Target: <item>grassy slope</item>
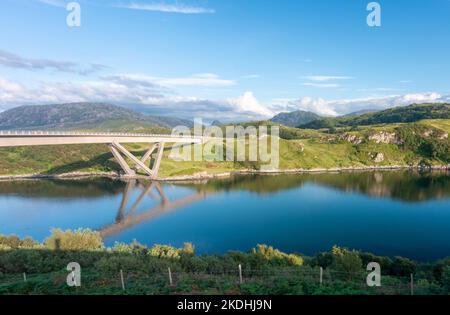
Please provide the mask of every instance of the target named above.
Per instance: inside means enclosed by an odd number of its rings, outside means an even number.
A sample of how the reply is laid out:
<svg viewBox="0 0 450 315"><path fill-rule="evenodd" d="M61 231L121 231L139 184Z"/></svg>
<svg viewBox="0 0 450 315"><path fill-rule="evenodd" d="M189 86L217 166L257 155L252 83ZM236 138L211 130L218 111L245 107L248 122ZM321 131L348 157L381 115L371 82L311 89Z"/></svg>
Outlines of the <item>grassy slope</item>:
<svg viewBox="0 0 450 315"><path fill-rule="evenodd" d="M411 151L405 150L396 145L388 144L377 144L373 142L368 142L356 145L343 141L324 142L330 135L315 131L301 130L283 127L286 133L302 139L280 140L280 169L297 169L326 168L375 165L373 155L380 152L384 154L386 160L376 165L396 165L417 164L423 157ZM106 145L75 145L71 146L60 146L0 148L0 175L12 175L42 173L46 174L58 174L70 172L103 172L118 171L119 167L112 157ZM251 163L215 162L177 162L167 158L171 150L166 150L160 173L161 177L187 175L205 171L212 173L220 173L240 169L258 169L259 165ZM393 131L399 124L364 126L357 131L349 132L361 135L371 131ZM425 120L418 123L450 132L450 120ZM146 145L126 145L134 153L139 156L145 152ZM433 160L432 164L443 165L441 161Z"/></svg>
<svg viewBox="0 0 450 315"><path fill-rule="evenodd" d="M423 120L418 123L428 126L431 126L435 128L443 130L448 133L450 133L450 120L448 119L436 119L432 120Z"/></svg>

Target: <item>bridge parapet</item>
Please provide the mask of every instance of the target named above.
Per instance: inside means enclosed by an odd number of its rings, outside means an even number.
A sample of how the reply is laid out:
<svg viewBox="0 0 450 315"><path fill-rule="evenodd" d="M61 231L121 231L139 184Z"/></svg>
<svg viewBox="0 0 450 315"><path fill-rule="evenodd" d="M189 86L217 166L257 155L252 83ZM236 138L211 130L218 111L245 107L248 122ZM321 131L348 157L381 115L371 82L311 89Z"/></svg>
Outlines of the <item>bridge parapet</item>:
<svg viewBox="0 0 450 315"><path fill-rule="evenodd" d="M75 137L79 136L94 137L102 136L121 137L167 137L179 139L200 139L203 137L189 136L176 135L164 134L155 134L133 133L105 132L72 132L50 131L41 131L35 130L31 131L23 130L0 130L0 137L17 136L71 136Z"/></svg>

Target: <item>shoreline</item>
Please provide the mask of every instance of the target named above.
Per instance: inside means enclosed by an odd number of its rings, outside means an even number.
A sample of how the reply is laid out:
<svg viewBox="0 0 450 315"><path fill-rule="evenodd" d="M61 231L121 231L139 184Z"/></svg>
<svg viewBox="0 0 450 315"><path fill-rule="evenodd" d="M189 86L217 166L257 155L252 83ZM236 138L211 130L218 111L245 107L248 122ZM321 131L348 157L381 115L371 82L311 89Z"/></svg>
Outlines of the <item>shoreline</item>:
<svg viewBox="0 0 450 315"><path fill-rule="evenodd" d="M275 175L298 174L325 173L335 173L361 171L384 171L407 170L421 170L421 168L416 166L403 165L392 165L390 166L359 166L349 167L327 168L298 169L276 170L254 170L246 169L214 174L211 174L206 171L190 175L176 176L154 179L154 181L167 182L200 181L206 180L230 178L235 175ZM74 173L50 174L34 174L12 175L0 175L0 181L17 180L46 179L77 179L93 177L103 177L115 179L140 179L151 180L146 176L123 176L115 172L72 172ZM450 165L442 166L433 166L426 169L433 171L446 171L450 170Z"/></svg>

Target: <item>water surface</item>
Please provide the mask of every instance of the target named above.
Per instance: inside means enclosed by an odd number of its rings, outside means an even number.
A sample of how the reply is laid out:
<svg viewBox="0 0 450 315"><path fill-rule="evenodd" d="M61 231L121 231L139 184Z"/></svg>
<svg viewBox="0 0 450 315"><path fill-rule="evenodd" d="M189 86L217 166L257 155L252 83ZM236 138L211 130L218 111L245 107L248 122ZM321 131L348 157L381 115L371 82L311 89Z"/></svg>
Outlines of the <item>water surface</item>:
<svg viewBox="0 0 450 315"><path fill-rule="evenodd" d="M137 241L149 245L157 243L179 246L188 241L194 243L198 253L221 253L231 250L248 250L260 243L268 244L288 252L298 252L310 255L327 250L336 245L372 252L379 255L404 256L427 262L450 255L450 174L443 172L422 174L403 172L365 172L268 176L237 176L230 179L193 184L172 184L143 181L126 181L107 179L0 181L0 234L15 234L21 237L29 236L41 241L49 235L51 228L73 229L80 228L90 228L101 232L107 245L113 245L116 241L125 242Z"/></svg>

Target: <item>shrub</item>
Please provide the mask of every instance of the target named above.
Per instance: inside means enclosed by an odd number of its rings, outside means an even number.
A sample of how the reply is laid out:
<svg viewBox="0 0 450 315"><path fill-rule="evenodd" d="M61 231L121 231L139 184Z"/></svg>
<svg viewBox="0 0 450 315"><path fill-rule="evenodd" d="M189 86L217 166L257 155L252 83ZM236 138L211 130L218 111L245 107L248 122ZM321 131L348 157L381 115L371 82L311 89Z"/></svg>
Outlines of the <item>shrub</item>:
<svg viewBox="0 0 450 315"><path fill-rule="evenodd" d="M257 247L252 250L252 253L261 257L269 261L277 262L281 264L285 264L290 265L299 266L303 265L303 257L293 254L287 254L280 251L270 246L258 244Z"/></svg>
<svg viewBox="0 0 450 315"><path fill-rule="evenodd" d="M201 272L205 272L208 268L208 263L201 258L201 257L186 255L182 255L180 261L182 267L184 271L188 272L192 272L196 273Z"/></svg>
<svg viewBox="0 0 450 315"><path fill-rule="evenodd" d="M450 292L450 266L446 266L443 270L442 275L442 283L445 289L449 292Z"/></svg>
<svg viewBox="0 0 450 315"><path fill-rule="evenodd" d="M165 245L156 245L149 249L147 253L151 256L160 258L179 259L182 252L182 250L171 246Z"/></svg>
<svg viewBox="0 0 450 315"><path fill-rule="evenodd" d="M359 255L362 260L363 266L367 266L368 263L372 262L376 262L380 264L381 270L384 275L386 272L390 272L392 265L392 261L389 257L377 256L373 254L369 253L359 253Z"/></svg>
<svg viewBox="0 0 450 315"><path fill-rule="evenodd" d="M120 255L118 256L113 256L105 257L101 259L95 263L95 269L101 272L106 273L113 273L117 272L121 269L125 271L143 271L146 269L144 264L142 260L137 259L136 257L125 255Z"/></svg>
<svg viewBox="0 0 450 315"><path fill-rule="evenodd" d="M0 270L3 272L10 273L33 272L42 272L42 257L38 251L30 250L26 250L18 249L20 250L9 251L5 253L0 256Z"/></svg>
<svg viewBox="0 0 450 315"><path fill-rule="evenodd" d="M417 266L415 262L407 258L397 256L394 259L391 266L391 273L392 275L401 276L408 276L416 271Z"/></svg>
<svg viewBox="0 0 450 315"><path fill-rule="evenodd" d="M355 274L361 272L362 268L362 261L357 251L350 251L347 249L334 246L332 250L333 262L332 266L336 271L340 272L343 278L351 278Z"/></svg>
<svg viewBox="0 0 450 315"><path fill-rule="evenodd" d="M195 247L192 243L188 242L186 243L184 243L184 248L183 250L184 254L189 255L195 255Z"/></svg>
<svg viewBox="0 0 450 315"><path fill-rule="evenodd" d="M103 243L101 236L99 232L95 232L88 229L79 229L75 231L68 230L64 231L60 229L53 229L51 236L47 238L44 242L46 248L53 250L84 250L89 251L100 250L104 248Z"/></svg>
<svg viewBox="0 0 450 315"><path fill-rule="evenodd" d="M6 236L0 235L0 248L7 249L28 248L34 248L39 247L39 243L35 241L29 237L27 237L22 240L18 237L14 235L8 236Z"/></svg>
<svg viewBox="0 0 450 315"><path fill-rule="evenodd" d="M148 251L148 247L134 240L131 244L128 244L116 242L114 246L111 248L112 252L117 253L124 253L138 255L146 255Z"/></svg>
<svg viewBox="0 0 450 315"><path fill-rule="evenodd" d="M440 260L435 263L433 267L433 274L435 279L439 281L442 281L443 273L444 269L448 266L450 266L450 257L446 257L446 258Z"/></svg>
<svg viewBox="0 0 450 315"><path fill-rule="evenodd" d="M324 252L316 255L311 261L310 265L314 267L317 266L323 267L325 269L332 265L333 261L333 254L329 252Z"/></svg>

